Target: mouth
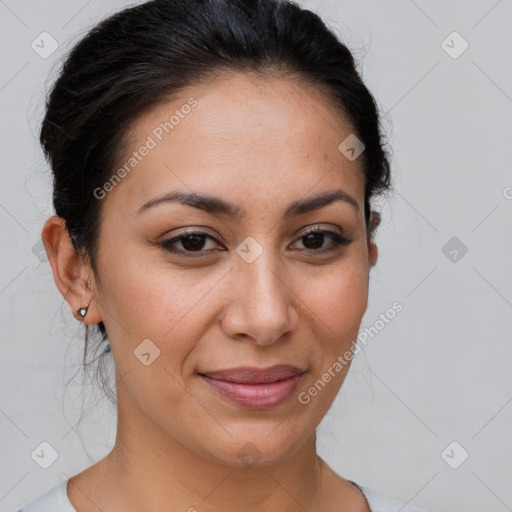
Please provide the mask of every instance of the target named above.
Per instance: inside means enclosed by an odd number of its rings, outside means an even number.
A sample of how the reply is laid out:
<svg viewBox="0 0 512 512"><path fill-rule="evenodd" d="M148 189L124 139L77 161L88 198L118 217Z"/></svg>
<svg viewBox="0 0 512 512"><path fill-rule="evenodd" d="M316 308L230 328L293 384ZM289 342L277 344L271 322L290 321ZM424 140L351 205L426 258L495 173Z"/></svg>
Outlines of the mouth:
<svg viewBox="0 0 512 512"><path fill-rule="evenodd" d="M288 365L278 365L262 369L251 367L242 367L216 371L210 371L198 374L209 387L234 404L249 410L261 410L270 409L282 404L290 398L295 390L299 381L306 370Z"/></svg>

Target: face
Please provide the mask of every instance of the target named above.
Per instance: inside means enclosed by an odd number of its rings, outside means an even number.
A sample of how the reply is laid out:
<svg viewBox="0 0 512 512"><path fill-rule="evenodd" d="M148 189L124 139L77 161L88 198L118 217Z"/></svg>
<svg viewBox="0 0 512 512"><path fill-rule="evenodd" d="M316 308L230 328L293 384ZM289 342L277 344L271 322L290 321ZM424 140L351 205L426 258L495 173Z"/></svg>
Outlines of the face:
<svg viewBox="0 0 512 512"><path fill-rule="evenodd" d="M311 436L341 387L351 361L342 356L353 347L367 305L369 268L375 263L376 247L367 240L364 213L364 183L361 159L348 160L337 147L353 131L319 89L282 78L264 79L233 73L223 75L205 87L195 86L182 91L180 98L155 108L135 123L129 138L129 150L118 165L130 169L115 186L110 185L101 201L102 217L97 265L98 273L90 315L105 322L119 376L118 401L129 413L131 425L157 429L196 453L238 466L245 451L253 451L263 465L290 457ZM201 377L214 371L244 367L263 369L277 365L290 365L301 371L297 377L279 373L280 384L237 384ZM151 200L175 193L208 196L208 200ZM331 200L311 202L313 198L331 193Z"/></svg>

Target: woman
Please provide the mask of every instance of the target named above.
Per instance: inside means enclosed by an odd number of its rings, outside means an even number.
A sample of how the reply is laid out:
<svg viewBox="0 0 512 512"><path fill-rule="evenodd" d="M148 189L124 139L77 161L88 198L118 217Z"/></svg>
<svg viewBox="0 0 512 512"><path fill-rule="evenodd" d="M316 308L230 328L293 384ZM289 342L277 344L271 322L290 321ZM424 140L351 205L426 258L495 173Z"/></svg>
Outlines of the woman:
<svg viewBox="0 0 512 512"><path fill-rule="evenodd" d="M112 511L116 510L261 511L418 511L336 474L316 453L316 428L329 409L348 372L360 324L368 302L369 272L378 259L374 235L380 219L370 200L390 187L389 163L383 147L375 101L356 72L352 55L316 15L290 2L271 0L154 0L123 11L100 23L73 49L49 97L40 139L54 174L54 215L45 223L42 236L57 285L77 319L100 330L105 358L111 351L115 364L118 422L115 446L105 458L39 497L21 511Z"/></svg>

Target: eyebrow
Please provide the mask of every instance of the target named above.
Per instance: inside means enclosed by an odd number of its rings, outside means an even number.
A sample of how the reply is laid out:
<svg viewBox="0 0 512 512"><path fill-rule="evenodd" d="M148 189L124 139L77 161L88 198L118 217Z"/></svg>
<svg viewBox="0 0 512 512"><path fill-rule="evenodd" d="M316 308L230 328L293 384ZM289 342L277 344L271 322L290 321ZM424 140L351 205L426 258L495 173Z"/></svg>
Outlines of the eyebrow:
<svg viewBox="0 0 512 512"><path fill-rule="evenodd" d="M141 213L152 207L165 202L177 202L200 209L211 214L221 214L236 219L241 219L245 214L239 206L217 197L203 194L173 191L160 196L155 197L144 204L139 208L137 213ZM341 201L352 205L356 212L359 212L359 204L353 197L343 190L338 189L298 200L290 204L284 214L284 218L288 218L319 209L328 205L336 201Z"/></svg>

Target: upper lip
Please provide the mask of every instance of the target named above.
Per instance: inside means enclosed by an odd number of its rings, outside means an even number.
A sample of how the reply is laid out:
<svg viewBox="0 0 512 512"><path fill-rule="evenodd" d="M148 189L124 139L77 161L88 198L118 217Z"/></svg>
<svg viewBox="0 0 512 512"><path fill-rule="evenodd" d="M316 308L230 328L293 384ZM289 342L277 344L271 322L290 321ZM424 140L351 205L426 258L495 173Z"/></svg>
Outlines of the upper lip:
<svg viewBox="0 0 512 512"><path fill-rule="evenodd" d="M282 364L262 369L254 367L240 367L214 371L206 371L199 374L218 380L222 380L236 383L247 384L259 384L276 382L306 372L303 369L289 365Z"/></svg>

